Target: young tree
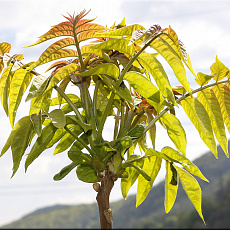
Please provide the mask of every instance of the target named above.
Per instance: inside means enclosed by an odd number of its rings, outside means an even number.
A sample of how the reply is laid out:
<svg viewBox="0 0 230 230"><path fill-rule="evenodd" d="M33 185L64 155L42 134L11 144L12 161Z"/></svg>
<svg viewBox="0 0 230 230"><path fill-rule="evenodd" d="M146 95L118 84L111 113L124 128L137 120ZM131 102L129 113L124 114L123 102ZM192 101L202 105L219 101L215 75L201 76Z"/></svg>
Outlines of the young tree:
<svg viewBox="0 0 230 230"><path fill-rule="evenodd" d="M171 27L163 29L158 25L153 25L147 30L142 26L137 24L126 26L124 20L117 26L113 25L109 28L93 23L93 19L84 19L88 13L84 10L78 14L65 16L65 21L54 26L30 47L54 38L65 37L50 45L41 55L37 61L25 64L21 62L23 55L8 55L11 45L5 42L0 43L0 69L1 73L0 84L0 95L3 108L12 126L12 131L2 150L1 156L11 147L13 163L13 177L17 170L21 160L26 150L32 145L25 161L25 171L41 153L55 145L54 154L66 151L71 162L53 177L55 181L63 179L70 171L74 169L79 180L88 183L92 183L97 195L96 199L99 209L101 228L112 228L112 213L109 203L109 197L115 181L121 177L121 191L125 200L131 186L138 180L136 202L136 206L140 205L145 199L151 188L164 160L166 164L165 189L165 210L167 214L172 207L176 198L179 181L200 216L204 222L201 207L201 189L197 181L192 175L208 181L198 168L186 156L186 135L181 123L175 113L175 106L183 109L199 133L201 139L218 159L215 137L228 157L228 144L225 132L225 125L230 132L230 97L229 70L216 56L216 62L212 64L210 76L200 72L196 74L192 67L190 59L183 45ZM165 146L160 150L155 149L156 121L161 124L176 147ZM181 85L173 89L162 65L157 58L159 54L168 62ZM30 101L30 113L15 122L16 113L23 96L30 85L26 101ZM109 116L114 117L113 140L108 140L102 135L105 123ZM197 89L192 90L186 77L185 66L193 74L198 85ZM53 63L48 69L48 77L37 73L34 68L49 62ZM69 85L76 85L76 93L67 93ZM90 39L94 39L85 45L79 44ZM151 140L151 148L147 144L147 137ZM142 153L135 153L138 145ZM151 53L145 51L147 47L151 48ZM74 49L66 49L71 45Z"/></svg>

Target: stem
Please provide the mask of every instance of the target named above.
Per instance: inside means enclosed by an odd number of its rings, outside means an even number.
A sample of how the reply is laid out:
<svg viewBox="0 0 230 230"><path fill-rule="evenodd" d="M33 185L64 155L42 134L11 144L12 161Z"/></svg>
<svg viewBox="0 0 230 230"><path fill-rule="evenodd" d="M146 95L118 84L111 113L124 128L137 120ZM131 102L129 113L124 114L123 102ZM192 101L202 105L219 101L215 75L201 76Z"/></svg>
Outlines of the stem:
<svg viewBox="0 0 230 230"><path fill-rule="evenodd" d="M92 102L93 106L92 104L93 108L93 115L95 119L97 125L97 100L98 92L101 81L99 78L98 78L95 84L95 86L93 98L93 104Z"/></svg>
<svg viewBox="0 0 230 230"><path fill-rule="evenodd" d="M62 97L63 97L73 110L79 120L82 124L84 123L83 119L80 113L76 107L67 95L56 85L55 87L54 85L54 87Z"/></svg>
<svg viewBox="0 0 230 230"><path fill-rule="evenodd" d="M92 156L96 154L93 150L89 148L87 144L82 140L74 133L69 129L65 126L64 129L71 135L81 144L85 147Z"/></svg>
<svg viewBox="0 0 230 230"><path fill-rule="evenodd" d="M118 136L119 138L121 136L124 130L124 121L125 123L124 114L124 110L125 104L123 99L121 99L121 112L120 110L121 115L120 126Z"/></svg>
<svg viewBox="0 0 230 230"><path fill-rule="evenodd" d="M114 133L114 137L113 140L115 140L117 138L118 132L119 121L120 117L120 113L119 109L117 109L117 113L115 117Z"/></svg>
<svg viewBox="0 0 230 230"><path fill-rule="evenodd" d="M162 34L159 34L156 36L143 46L130 60L122 72L120 76L116 82L115 86L114 87L116 91L119 87L124 78L125 75L128 71L133 63L138 57L150 44L151 43ZM96 141L99 142L102 136L102 132L104 124L108 115L108 113L110 110L112 106L113 101L116 93L112 92L105 110L101 120L100 125L98 129L98 132Z"/></svg>
<svg viewBox="0 0 230 230"><path fill-rule="evenodd" d="M101 181L101 183L96 199L98 204L100 220L101 229L112 229L113 220L112 217L112 213L110 208L109 199L110 193L114 185L114 181L112 177L106 169L105 171L105 175L99 174L99 177Z"/></svg>
<svg viewBox="0 0 230 230"><path fill-rule="evenodd" d="M75 26L76 26L74 23L73 28L73 32L74 36L75 44L78 54L79 59L81 66L81 72L84 72L85 70L85 66L83 61L83 57L81 51L77 37L76 31L75 30Z"/></svg>

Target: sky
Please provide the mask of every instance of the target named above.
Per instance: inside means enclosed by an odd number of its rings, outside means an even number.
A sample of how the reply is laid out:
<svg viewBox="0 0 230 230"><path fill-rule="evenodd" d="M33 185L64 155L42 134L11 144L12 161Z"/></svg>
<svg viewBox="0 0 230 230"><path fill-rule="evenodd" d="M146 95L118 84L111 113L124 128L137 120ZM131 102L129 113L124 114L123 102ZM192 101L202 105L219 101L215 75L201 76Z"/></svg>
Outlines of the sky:
<svg viewBox="0 0 230 230"><path fill-rule="evenodd" d="M103 0L77 0L73 1L69 0L62 1L42 0L38 1L32 0L0 0L0 42L8 42L12 44L11 54L19 54L23 53L25 62L36 61L42 52L50 43L45 43L41 45L28 48L21 48L36 41L38 37L48 31L52 25L56 25L64 20L62 15L78 13L84 9L91 11L86 18L96 18L95 22L105 26L111 26L115 21L118 25L125 16L126 25L139 24L147 28L155 24L159 24L163 28L170 26L175 30L179 38L184 44L190 56L195 72L210 74L210 67L215 61L216 55L226 66L230 68L230 47L229 43L230 37L230 1L189 1L176 0L168 1L153 1ZM30 212L43 207L58 204L67 204L71 205L95 202L96 193L92 188L92 184L87 184L78 180L74 170L60 182L53 181L53 176L69 163L66 153L61 153L53 156L52 149L46 151L34 161L25 174L24 169L25 156L16 175L11 180L12 168L12 158L10 150L0 158L0 226L22 217ZM181 109L175 111L181 120L187 135L187 158L193 160L209 150L200 139L198 133ZM2 107L0 107L0 150L3 147L11 131L9 119L5 115ZM159 130L157 125L157 151L166 145L173 146L164 130ZM111 195L111 201L122 199L119 180L117 181ZM179 85L171 69L163 59L159 59L164 65L172 85ZM19 108L17 119L23 116L28 107L27 103L22 103ZM195 87L194 77L188 71L187 75L191 88ZM155 182L159 182L165 177L164 165ZM111 130L108 123L103 135L111 137ZM134 194L136 190L136 183L131 189L129 194ZM36 71L45 71L42 66Z"/></svg>

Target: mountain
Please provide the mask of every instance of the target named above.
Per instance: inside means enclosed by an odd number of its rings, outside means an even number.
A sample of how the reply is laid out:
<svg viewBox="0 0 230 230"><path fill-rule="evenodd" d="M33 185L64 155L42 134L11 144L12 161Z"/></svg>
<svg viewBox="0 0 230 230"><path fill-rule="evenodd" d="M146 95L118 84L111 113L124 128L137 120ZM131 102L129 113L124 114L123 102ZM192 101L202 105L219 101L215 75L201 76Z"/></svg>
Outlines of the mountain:
<svg viewBox="0 0 230 230"><path fill-rule="evenodd" d="M218 147L219 160L216 159L210 151L194 161L204 175L209 179L210 183L205 182L197 178L202 190L203 203L202 204L203 214L206 222L205 226L181 186L179 188L177 198L173 208L167 215L164 210L164 181L153 187L149 193L145 201L137 208L135 206L135 195L129 196L126 201L122 200L110 203L113 211L114 228L213 228L229 228L230 222L228 214L230 211L230 187L230 159L227 158L221 148ZM62 206L62 205L43 208L36 211L20 219L0 228L88 228L99 228L99 218L97 204L96 204L84 205Z"/></svg>

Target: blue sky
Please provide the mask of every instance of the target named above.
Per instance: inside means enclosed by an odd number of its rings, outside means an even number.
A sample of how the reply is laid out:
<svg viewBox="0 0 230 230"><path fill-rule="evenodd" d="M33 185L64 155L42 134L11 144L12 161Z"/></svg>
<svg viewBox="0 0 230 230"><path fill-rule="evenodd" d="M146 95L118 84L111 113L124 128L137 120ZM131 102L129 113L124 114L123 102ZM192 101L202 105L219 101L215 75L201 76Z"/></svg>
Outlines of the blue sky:
<svg viewBox="0 0 230 230"><path fill-rule="evenodd" d="M71 13L91 9L88 17L93 18L97 16L96 23L110 26L115 22L120 23L125 16L127 25L140 24L147 28L154 24L160 24L163 28L171 26L185 45L190 55L195 72L210 74L210 66L215 60L216 55L226 66L230 67L230 1L172 1L154 1L100 0L96 1L82 0L74 1L68 0L62 1L42 0L38 1L32 0L0 0L0 42L8 42L12 44L11 54L24 53L25 62L35 61L44 49L48 47L48 43L26 49L21 48L36 41L37 37L48 31L52 25L56 25L64 19L61 14ZM11 179L12 160L10 151L0 158L0 226L44 206L58 204L77 204L94 202L96 195L91 185L78 181L73 170L63 181L54 182L52 178L62 168L69 163L65 153L53 156L52 149L42 154L29 168L25 175L24 171L23 162L15 176ZM190 159L194 159L209 149L199 140L199 135L185 116L184 111L178 111L186 132L188 141L187 155ZM10 123L0 106L0 148L2 148L11 130ZM164 131L158 131L157 146L160 150L168 140ZM111 200L121 199L121 194L118 181L111 195ZM170 79L176 85L177 83L169 66L165 62L165 68ZM20 105L18 119L28 108L27 104ZM195 78L188 72L187 76L193 88ZM156 180L164 179L164 169ZM110 135L110 129L108 124L104 135ZM135 186L131 189L130 194L135 193ZM45 67L41 67L38 71L43 71Z"/></svg>

